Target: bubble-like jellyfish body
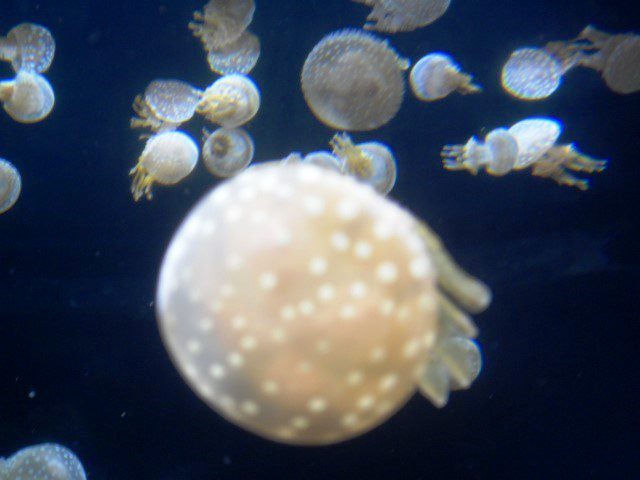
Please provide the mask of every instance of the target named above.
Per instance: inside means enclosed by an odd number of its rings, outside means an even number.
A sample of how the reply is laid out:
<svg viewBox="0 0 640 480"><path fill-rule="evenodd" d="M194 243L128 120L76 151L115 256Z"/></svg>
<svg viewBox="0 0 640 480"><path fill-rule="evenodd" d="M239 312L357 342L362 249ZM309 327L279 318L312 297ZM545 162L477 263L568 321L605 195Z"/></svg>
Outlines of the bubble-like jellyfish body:
<svg viewBox="0 0 640 480"><path fill-rule="evenodd" d="M207 53L212 49L219 49L237 40L251 23L255 10L254 0L210 0L205 6L203 12L194 11L194 21L188 25L195 37L200 38Z"/></svg>
<svg viewBox="0 0 640 480"><path fill-rule="evenodd" d="M253 140L247 131L241 128L236 128L230 129L224 128L220 128L211 133L205 131L203 140L204 140L202 151L203 161L205 166L212 175L223 178L232 176L243 170L249 165L253 158L255 149Z"/></svg>
<svg viewBox="0 0 640 480"><path fill-rule="evenodd" d="M5 480L86 480L86 475L82 464L76 455L69 449L61 445L49 443L23 448L6 460L0 459L0 479Z"/></svg>
<svg viewBox="0 0 640 480"><path fill-rule="evenodd" d="M211 122L227 128L233 128L243 125L251 120L256 114L260 106L260 94L258 88L250 78L240 74L234 74L221 77L205 90L196 111Z"/></svg>
<svg viewBox="0 0 640 480"><path fill-rule="evenodd" d="M55 42L49 30L43 26L31 23L22 23L12 28L8 33L6 37L0 37L0 60L10 61L15 72L22 70L31 72L42 73L48 70L53 60L55 53Z"/></svg>
<svg viewBox="0 0 640 480"><path fill-rule="evenodd" d="M387 146L379 142L370 142L354 144L349 136L343 133L334 135L330 142L334 155L341 159L344 166L344 172L371 186L380 194L385 195L390 192L395 184L397 168L394 155Z"/></svg>
<svg viewBox="0 0 640 480"><path fill-rule="evenodd" d="M518 144L516 140L507 130L500 128L488 133L483 144L473 137L464 145L449 145L444 147L441 153L445 170L466 170L475 175L480 170L484 169L488 173L495 176L502 176L514 169L518 156Z"/></svg>
<svg viewBox="0 0 640 480"><path fill-rule="evenodd" d="M249 31L245 31L237 40L217 49L208 49L207 60L211 70L221 75L236 74L248 74L255 66L260 56L261 49L259 40L257 36Z"/></svg>
<svg viewBox="0 0 640 480"><path fill-rule="evenodd" d="M501 77L502 87L513 96L525 100L540 100L548 97L556 91L560 84L565 70L561 61L543 49L533 48L521 48L513 52L503 67Z"/></svg>
<svg viewBox="0 0 640 480"><path fill-rule="evenodd" d="M218 187L197 204L175 235L165 255L159 277L156 306L161 334L173 361L193 390L211 407L239 426L273 440L300 445L332 444L362 434L385 421L409 399L419 386L430 399L442 398L451 387L464 384L479 372L479 355L461 353L460 349L447 347L448 339L459 337L475 346L464 332L476 330L464 314L436 288L447 284L455 298L482 310L490 299L488 289L454 265L435 236L409 213L348 176L298 161L289 163L271 162L252 167ZM426 373L445 365L446 391Z"/></svg>
<svg viewBox="0 0 640 480"><path fill-rule="evenodd" d="M155 182L164 185L174 185L182 180L191 173L197 163L199 154L198 145L186 134L179 131L168 131L151 136L147 141L144 149L136 165L129 173L133 177L131 192L136 202L144 195L149 200L153 198L152 187Z"/></svg>
<svg viewBox="0 0 640 480"><path fill-rule="evenodd" d="M13 80L9 80L0 82L0 101L2 102L4 110L15 120L22 123L34 123L42 120L49 115L53 108L55 103L55 96L52 88L46 78L36 72L20 71Z"/></svg>
<svg viewBox="0 0 640 480"><path fill-rule="evenodd" d="M446 12L450 5L450 0L352 0L358 3L362 3L373 8L364 26L365 30L375 30L385 32L393 33L401 31L411 31L430 24L440 18Z"/></svg>
<svg viewBox="0 0 640 480"><path fill-rule="evenodd" d="M541 158L543 154L553 146L559 137L561 130L561 125L558 121L548 118L530 118L519 122L510 127L508 131L516 140L518 145L518 157L514 169L518 170L526 168Z"/></svg>
<svg viewBox="0 0 640 480"><path fill-rule="evenodd" d="M338 173L344 173L344 162L337 156L327 151L316 151L305 155L302 161L322 168L326 168Z"/></svg>
<svg viewBox="0 0 640 480"><path fill-rule="evenodd" d="M21 191L21 178L19 173L15 166L6 160L0 158L0 215L13 207L19 198Z"/></svg>
<svg viewBox="0 0 640 480"><path fill-rule="evenodd" d="M398 112L404 96L404 72L408 67L408 62L400 58L387 42L365 32L349 29L345 29L327 35L312 49L304 63L301 76L301 87L308 106L319 120L332 128L351 131L372 130L389 122Z"/></svg>
<svg viewBox="0 0 640 480"><path fill-rule="evenodd" d="M472 83L472 76L461 72L460 68L450 56L442 53L432 53L421 58L412 68L410 74L410 86L415 96L422 101L432 101L444 98L455 91L465 94L477 93L481 91L480 87Z"/></svg>

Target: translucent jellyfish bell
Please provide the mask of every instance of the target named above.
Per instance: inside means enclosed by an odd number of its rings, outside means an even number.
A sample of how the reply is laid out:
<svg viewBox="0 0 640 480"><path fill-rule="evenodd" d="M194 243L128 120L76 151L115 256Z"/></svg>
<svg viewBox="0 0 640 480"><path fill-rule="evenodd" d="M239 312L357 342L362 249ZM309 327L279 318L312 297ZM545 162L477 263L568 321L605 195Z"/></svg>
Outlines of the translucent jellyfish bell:
<svg viewBox="0 0 640 480"><path fill-rule="evenodd" d="M518 144L515 138L505 129L500 128L492 131L485 137L485 144L488 148L490 153L490 160L485 164L485 168L488 173L495 176L500 176L504 175L513 169L516 163L518 155Z"/></svg>
<svg viewBox="0 0 640 480"><path fill-rule="evenodd" d="M255 4L253 0L210 0L205 6L203 12L194 12L194 21L188 25L195 37L200 38L207 52L213 49L219 49L237 40L251 23L255 10Z"/></svg>
<svg viewBox="0 0 640 480"><path fill-rule="evenodd" d="M517 170L526 168L533 164L543 156L546 151L553 146L559 137L562 128L560 123L554 119L546 118L530 118L519 122L510 127L508 131L516 140L518 145L518 158L514 168Z"/></svg>
<svg viewBox="0 0 640 480"><path fill-rule="evenodd" d="M212 71L221 75L236 74L248 74L255 66L260 56L261 47L258 37L249 31L245 31L238 39L220 48L208 50L207 59L209 66Z"/></svg>
<svg viewBox="0 0 640 480"><path fill-rule="evenodd" d="M0 158L0 215L12 208L19 198L21 191L21 177L16 167L6 160Z"/></svg>
<svg viewBox="0 0 640 480"><path fill-rule="evenodd" d="M335 172L340 173L344 173L344 162L340 158L333 154L327 151L315 151L317 152L312 152L306 155L303 160L305 162L322 168L326 168Z"/></svg>
<svg viewBox="0 0 640 480"><path fill-rule="evenodd" d="M62 445L48 443L24 448L20 450L12 456L4 461L0 458L0 479L5 480L86 480L86 475L83 467L79 459L73 452Z"/></svg>
<svg viewBox="0 0 640 480"><path fill-rule="evenodd" d="M14 80L9 80L0 82L0 101L2 102L4 110L15 120L22 123L34 123L42 120L49 115L54 106L55 100L55 96L52 88L46 78L37 73L25 71L19 71Z"/></svg>
<svg viewBox="0 0 640 480"><path fill-rule="evenodd" d="M0 60L10 61L15 72L22 70L30 72L42 73L48 70L53 60L55 53L55 42L49 30L43 26L31 23L22 23L12 28L8 33L6 37L0 37Z"/></svg>
<svg viewBox="0 0 640 480"><path fill-rule="evenodd" d="M156 297L158 321L164 344L187 383L206 403L235 424L269 439L299 445L322 445L346 440L378 426L400 408L420 388L433 402L443 400L452 388L467 385L479 371L480 358L452 345L457 337L475 346L466 333L477 334L472 321L439 291L443 288L461 302L482 310L491 298L486 287L460 270L450 259L436 235L405 210L348 176L298 161L289 163L271 162L249 168L216 188L195 206L173 238L162 262ZM433 370L444 371L445 382L434 382L427 373Z"/></svg>
<svg viewBox="0 0 640 480"><path fill-rule="evenodd" d="M556 91L561 82L562 76L565 71L562 64L559 60L543 49L531 48L521 48L513 52L503 67L501 76L502 86L508 93L520 99L527 100L538 100L546 98Z"/></svg>
<svg viewBox="0 0 640 480"><path fill-rule="evenodd" d="M144 150L139 159L137 164L129 173L133 178L131 191L136 202L144 195L149 200L153 198L152 187L155 182L164 185L173 185L179 182L189 175L196 165L199 154L198 146L189 136L182 132L176 131L168 131L151 136L147 141Z"/></svg>
<svg viewBox="0 0 640 480"><path fill-rule="evenodd" d="M357 3L361 3L373 7L373 9L367 18L367 23L363 26L367 30L374 30L392 33L400 31L411 31L432 23L444 15L450 5L450 0L352 0Z"/></svg>
<svg viewBox="0 0 640 480"><path fill-rule="evenodd" d="M421 58L412 68L410 74L410 85L413 92L418 99L425 101L432 101L441 99L456 91L463 94L478 93L482 89L477 85L473 84L471 76L461 72L460 68L450 56L440 53L432 53Z"/></svg>
<svg viewBox="0 0 640 480"><path fill-rule="evenodd" d="M243 170L249 165L253 158L255 149L253 140L249 134L244 129L238 128L229 129L225 128L220 128L211 133L206 131L204 133L204 144L202 150L203 161L205 166L212 175L225 178L236 174Z"/></svg>
<svg viewBox="0 0 640 480"><path fill-rule="evenodd" d="M205 90L196 111L211 122L227 128L234 128L245 124L255 116L260 107L260 93L254 82L248 77L238 74L222 76Z"/></svg>
<svg viewBox="0 0 640 480"><path fill-rule="evenodd" d="M513 169L518 157L518 144L516 140L507 130L500 128L492 131L486 136L484 144L478 142L474 136L464 145L448 145L444 147L441 154L444 168L448 170L466 170L475 175L480 170L484 169L488 173L495 176L500 176L504 175Z"/></svg>
<svg viewBox="0 0 640 480"><path fill-rule="evenodd" d="M357 30L345 29L326 35L310 52L304 63L301 76L301 86L307 104L317 118L328 126L340 130L372 130L389 122L398 112L404 96L404 72L408 67L408 62L400 58L387 42L367 33Z"/></svg>

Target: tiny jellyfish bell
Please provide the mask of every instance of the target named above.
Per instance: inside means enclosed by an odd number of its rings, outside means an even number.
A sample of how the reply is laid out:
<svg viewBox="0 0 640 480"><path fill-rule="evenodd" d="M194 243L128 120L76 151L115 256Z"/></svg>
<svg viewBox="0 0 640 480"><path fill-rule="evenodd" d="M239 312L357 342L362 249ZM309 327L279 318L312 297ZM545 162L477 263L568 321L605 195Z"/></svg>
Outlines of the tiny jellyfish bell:
<svg viewBox="0 0 640 480"><path fill-rule="evenodd" d="M510 95L523 100L539 100L547 98L556 91L560 84L565 71L561 62L552 55L543 49L533 48L521 48L513 51L503 67L501 75L501 82L503 87Z"/></svg>
<svg viewBox="0 0 640 480"><path fill-rule="evenodd" d="M0 458L0 480L86 480L86 473L78 457L69 449L59 444L47 443L23 448L10 457L4 460Z"/></svg>
<svg viewBox="0 0 640 480"><path fill-rule="evenodd" d="M8 33L6 37L0 37L0 60L10 61L15 72L22 70L39 73L47 72L53 60L55 53L55 42L49 30L43 26L31 23L22 23L12 28Z"/></svg>
<svg viewBox="0 0 640 480"><path fill-rule="evenodd" d="M448 296L473 311L483 310L491 298L485 285L463 272L449 257L436 236L407 211L351 177L298 160L293 161L268 162L249 168L218 186L194 207L174 236L166 252L159 275L156 306L160 332L173 361L191 388L212 408L237 425L272 440L299 445L321 445L335 443L363 434L385 421L419 389L437 405L443 405L450 389L467 387L480 370L479 351L471 339L477 332L474 324Z"/></svg>
<svg viewBox="0 0 640 480"><path fill-rule="evenodd" d="M47 117L53 109L55 102L55 96L51 86L44 76L34 72L20 71L13 80L7 80L0 82L0 101L2 102L4 110L16 121L22 123L35 123L40 121Z"/></svg>
<svg viewBox="0 0 640 480"><path fill-rule="evenodd" d="M168 131L151 136L147 141L144 149L136 165L129 173L133 177L131 191L135 201L137 201L144 196L150 201L153 197L152 189L154 182L163 185L175 185L191 173L197 163L199 155L198 147L191 137L181 131Z"/></svg>
<svg viewBox="0 0 640 480"><path fill-rule="evenodd" d="M354 2L363 4L373 7L368 17L363 29L392 33L403 31L412 31L430 24L438 19L445 14L449 7L451 2L450 0L353 0Z"/></svg>
<svg viewBox="0 0 640 480"><path fill-rule="evenodd" d="M210 0L205 6L202 12L197 11L193 13L194 20L188 25L194 36L200 38L206 51L223 47L237 40L251 23L255 10L254 0Z"/></svg>
<svg viewBox="0 0 640 480"><path fill-rule="evenodd" d="M201 100L197 107L197 112L211 122L227 128L234 128L246 124L257 114L260 106L260 93L257 86L249 77L239 74L230 74L218 79L203 92Z"/></svg>
<svg viewBox="0 0 640 480"><path fill-rule="evenodd" d="M228 129L223 127L217 129L211 133L205 131L204 135L202 151L203 162L208 171L214 176L223 178L232 176L243 170L249 165L253 158L255 149L253 140L249 133L241 128Z"/></svg>
<svg viewBox="0 0 640 480"><path fill-rule="evenodd" d="M432 101L444 98L455 91L465 94L477 93L481 91L480 87L472 83L472 77L462 72L460 68L450 56L442 53L432 53L421 58L412 68L410 74L410 86L415 96L422 101Z"/></svg>
<svg viewBox="0 0 640 480"><path fill-rule="evenodd" d="M301 87L306 101L313 114L323 123L334 129L352 131L372 130L389 122L397 113L403 100L405 88L404 72L408 67L408 61L399 57L386 40L380 39L369 33L351 29L345 29L327 35L314 47L305 60L301 75Z"/></svg>
<svg viewBox="0 0 640 480"><path fill-rule="evenodd" d="M21 191L21 178L19 173L15 166L8 161L0 158L0 214L4 213L13 207L19 198Z"/></svg>

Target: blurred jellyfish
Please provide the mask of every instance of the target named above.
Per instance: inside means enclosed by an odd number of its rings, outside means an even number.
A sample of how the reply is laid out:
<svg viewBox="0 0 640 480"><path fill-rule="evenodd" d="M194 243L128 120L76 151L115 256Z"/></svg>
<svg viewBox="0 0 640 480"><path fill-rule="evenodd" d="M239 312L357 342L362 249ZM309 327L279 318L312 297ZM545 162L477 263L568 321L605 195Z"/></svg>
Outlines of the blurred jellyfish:
<svg viewBox="0 0 640 480"><path fill-rule="evenodd" d="M42 120L49 115L54 106L55 100L55 96L52 88L46 78L36 72L20 71L13 80L8 80L0 82L0 101L2 102L4 110L15 120L22 123L34 123Z"/></svg>
<svg viewBox="0 0 640 480"><path fill-rule="evenodd" d="M245 169L249 165L253 158L254 154L254 142L250 135L244 129L238 128L229 129L225 128L219 128L212 133L204 131L204 142L202 150L203 161L205 166L212 175L219 177L229 177L234 175Z"/></svg>
<svg viewBox="0 0 640 480"><path fill-rule="evenodd" d="M514 169L518 170L526 168L540 159L544 153L550 149L558 139L561 132L561 125L557 120L546 118L530 118L519 122L510 127L508 131L516 140L518 145L518 157Z"/></svg>
<svg viewBox="0 0 640 480"><path fill-rule="evenodd" d="M227 128L233 128L243 125L248 122L256 115L260 105L260 93L254 82L248 77L238 74L234 74L221 77L205 90L196 111L211 122Z"/></svg>
<svg viewBox="0 0 640 480"><path fill-rule="evenodd" d="M10 61L15 72L22 70L30 72L42 73L48 70L53 60L55 53L55 42L49 30L43 26L31 23L22 23L12 28L8 33L6 37L0 37L0 60Z"/></svg>
<svg viewBox="0 0 640 480"><path fill-rule="evenodd" d="M161 80L153 80L146 88L143 96L138 95L133 104L133 108L137 116L131 119L131 128L148 128L155 132L175 129L192 118L203 93L185 82L178 80Z"/></svg>
<svg viewBox="0 0 640 480"><path fill-rule="evenodd" d="M374 30L392 33L400 31L411 31L430 24L440 18L446 12L450 5L450 0L352 0L357 3L361 3L373 7L364 26L365 30Z"/></svg>
<svg viewBox="0 0 640 480"><path fill-rule="evenodd" d="M322 168L326 168L333 171L340 173L344 173L344 162L340 158L333 154L327 151L317 151L306 154L302 161Z"/></svg>
<svg viewBox="0 0 640 480"><path fill-rule="evenodd" d="M398 112L404 96L404 72L408 67L408 62L400 58L387 42L367 33L357 30L345 29L327 35L314 47L304 62L301 77L302 90L308 106L320 121L333 128L343 130L372 130L389 122Z"/></svg>
<svg viewBox="0 0 640 480"><path fill-rule="evenodd" d="M425 101L432 101L444 98L455 91L465 94L477 93L481 91L480 87L472 83L472 76L461 72L460 68L450 56L440 53L432 53L421 58L412 68L410 74L410 85L413 92L418 99Z"/></svg>
<svg viewBox="0 0 640 480"><path fill-rule="evenodd" d="M203 12L194 11L194 21L188 25L195 36L201 39L206 51L223 47L237 40L251 23L255 10L255 4L253 0L210 0L205 6Z"/></svg>
<svg viewBox="0 0 640 480"><path fill-rule="evenodd" d="M149 200L153 199L152 187L155 182L164 185L173 185L179 182L189 175L196 165L199 154L198 146L188 135L179 131L168 131L151 136L147 141L144 149L136 165L129 173L133 177L131 192L136 202L144 195Z"/></svg>
<svg viewBox="0 0 640 480"><path fill-rule="evenodd" d="M500 128L492 131L486 136L484 144L480 143L473 137L464 145L449 145L444 147L442 153L445 170L466 170L475 175L480 170L484 169L490 174L496 176L503 176L514 168L518 157L518 144L516 140L507 130Z"/></svg>
<svg viewBox="0 0 640 480"><path fill-rule="evenodd" d="M443 293L476 312L487 307L491 294L484 284L466 274L452 261L436 235L404 209L346 175L299 162L269 162L248 169L217 187L194 207L173 238L163 261L158 282L156 306L160 331L175 364L189 385L206 403L235 424L269 439L299 445L331 444L362 434L384 422L414 394L418 387L435 404L442 407L451 388L467 388L481 369L479 348L470 338L478 333L471 319Z"/></svg>
<svg viewBox="0 0 640 480"><path fill-rule="evenodd" d="M21 191L21 178L17 168L5 159L0 158L0 215L12 208L19 198Z"/></svg>
<svg viewBox="0 0 640 480"><path fill-rule="evenodd" d="M211 70L216 73L223 75L234 74L247 74L255 67L260 55L260 42L257 36L246 30L237 40L217 49L209 49L207 56L207 60Z"/></svg>
<svg viewBox="0 0 640 480"><path fill-rule="evenodd" d="M49 443L23 448L6 460L0 459L0 479L5 480L86 480L86 474L80 461L74 453L62 445Z"/></svg>
<svg viewBox="0 0 640 480"><path fill-rule="evenodd" d="M543 49L531 48L520 48L513 52L503 67L501 76L502 86L511 95L524 100L540 100L548 97L556 91L561 82L562 76L566 71L561 61Z"/></svg>
<svg viewBox="0 0 640 480"><path fill-rule="evenodd" d="M387 146L379 142L368 142L355 145L346 133L334 135L330 142L333 152L342 162L346 173L371 186L380 194L385 195L390 192L395 184L397 167L394 155Z"/></svg>

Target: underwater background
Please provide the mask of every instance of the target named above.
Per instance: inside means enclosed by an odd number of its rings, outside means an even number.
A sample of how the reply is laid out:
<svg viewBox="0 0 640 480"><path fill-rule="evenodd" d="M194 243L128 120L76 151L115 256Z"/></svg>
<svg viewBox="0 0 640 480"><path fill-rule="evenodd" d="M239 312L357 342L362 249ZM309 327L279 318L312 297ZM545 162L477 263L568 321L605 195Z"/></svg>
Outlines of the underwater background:
<svg viewBox="0 0 640 480"><path fill-rule="evenodd" d="M471 389L454 395L441 411L417 396L383 425L359 438L329 447L305 448L275 444L247 433L220 417L194 395L172 364L159 336L153 305L159 264L173 233L193 204L217 182L201 166L176 188L158 188L153 202L132 203L128 173L143 145L129 126L132 99L154 78L178 78L204 87L214 80L199 43L186 26L203 1L0 1L0 32L26 20L48 26L57 41L56 59L47 76L56 91L56 108L44 122L25 126L0 115L0 156L11 160L21 172L24 190L15 208L0 217L0 457L35 443L58 442L72 449L81 459L90 479L196 480L200 479L319 478L488 478L638 478L640 433L638 355L640 299L639 214L640 94L621 96L608 90L597 73L584 69L571 71L551 99L530 104L507 96L499 85L499 69L514 48L572 38L589 22L608 32L640 31L640 18L629 1L454 1L446 14L431 26L388 37L399 53L414 62L429 51L449 51L484 89L481 95L456 95L429 105L407 95L396 119L374 132L354 134L356 141L379 140L391 145L398 162L398 182L391 195L434 227L460 265L492 287L495 301L478 319L484 369ZM333 131L313 118L298 87L300 71L307 53L328 31L361 26L369 9L347 0L259 0L251 28L261 39L262 55L251 75L263 93L260 111L248 128L255 140L257 161L326 148ZM443 144L464 142L471 136L536 115L556 117L565 124L561 141L574 142L582 152L611 161L606 171L592 178L591 189L585 193L522 173L499 178L444 171L438 154ZM10 66L1 64L2 79L11 76Z"/></svg>

